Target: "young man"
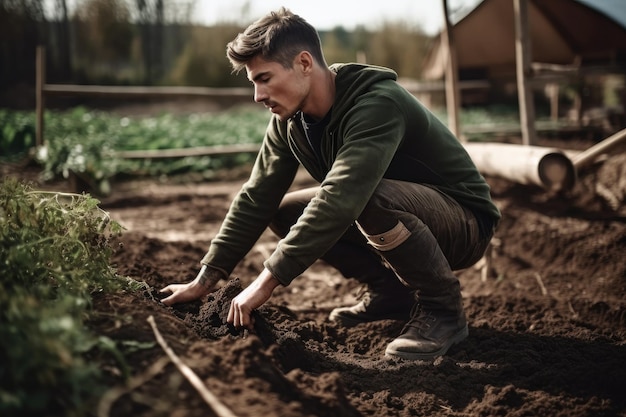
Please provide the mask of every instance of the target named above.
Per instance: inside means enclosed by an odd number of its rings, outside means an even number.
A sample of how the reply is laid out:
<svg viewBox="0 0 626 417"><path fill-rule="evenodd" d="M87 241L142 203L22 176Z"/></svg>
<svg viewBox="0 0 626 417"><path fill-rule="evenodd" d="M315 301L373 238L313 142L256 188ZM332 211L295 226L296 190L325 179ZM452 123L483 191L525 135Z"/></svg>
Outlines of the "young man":
<svg viewBox="0 0 626 417"><path fill-rule="evenodd" d="M340 325L350 326L369 321L396 317L407 322L400 336L387 345L386 356L425 361L446 353L450 346L466 338L468 333L459 284L452 270L469 267L483 255L501 215L490 197L489 187L458 140L433 114L396 82L397 75L389 69L357 64L326 65L317 31L302 18L283 8L256 21L227 45L227 55L235 72L244 69L254 86L254 100L265 105L273 114L249 180L243 185L202 262L202 269L193 282L169 285L161 291L170 295L162 300L166 305L197 299L212 291L219 280L226 279L268 226L282 238L258 277L232 301L227 321L239 327L252 327L251 312L268 300L276 286L286 286L319 258L329 262L347 277L353 277L369 286L365 297L355 306L333 309L329 318ZM300 164L321 184L317 187L286 194Z"/></svg>

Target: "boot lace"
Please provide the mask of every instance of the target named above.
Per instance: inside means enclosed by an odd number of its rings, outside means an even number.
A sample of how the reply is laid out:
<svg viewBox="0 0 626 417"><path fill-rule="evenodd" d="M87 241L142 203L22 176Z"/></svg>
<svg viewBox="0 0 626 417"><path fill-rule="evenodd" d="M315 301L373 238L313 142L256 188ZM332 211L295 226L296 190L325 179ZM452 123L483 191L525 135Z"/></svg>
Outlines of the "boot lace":
<svg viewBox="0 0 626 417"><path fill-rule="evenodd" d="M367 285L362 285L358 287L355 297L356 297L357 301L363 301L366 305L370 302L371 298L371 293Z"/></svg>
<svg viewBox="0 0 626 417"><path fill-rule="evenodd" d="M410 328L414 328L421 332L428 330L436 320L436 318L430 310L424 309L420 303L416 303L411 310L410 317L412 318L404 325L402 332L403 333Z"/></svg>

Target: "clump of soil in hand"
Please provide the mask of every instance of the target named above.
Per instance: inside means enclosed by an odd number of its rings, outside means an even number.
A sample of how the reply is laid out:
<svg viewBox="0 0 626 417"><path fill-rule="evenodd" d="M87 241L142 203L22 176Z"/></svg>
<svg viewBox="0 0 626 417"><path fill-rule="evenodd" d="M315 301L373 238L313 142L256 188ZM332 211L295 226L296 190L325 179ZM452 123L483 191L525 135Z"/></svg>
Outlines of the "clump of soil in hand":
<svg viewBox="0 0 626 417"><path fill-rule="evenodd" d="M243 289L239 278L235 278L226 282L224 286L207 296L205 302L201 305L197 314L191 312L187 313L184 320L195 330L200 337L208 339L215 340L229 335L246 337L247 329L239 329L228 323L227 319L232 299L238 295ZM299 339L298 335L291 331L277 329L273 322L282 323L286 320L295 320L294 314L286 307L262 306L253 312L254 326L254 332L266 347L276 343L280 343L294 338Z"/></svg>
<svg viewBox="0 0 626 417"><path fill-rule="evenodd" d="M229 335L237 336L245 331L237 329L232 325L227 322L228 313L232 299L238 295L243 289L240 281L237 277L226 282L224 286L207 296L206 300L199 309L197 315L187 314L185 320L201 337L214 340Z"/></svg>

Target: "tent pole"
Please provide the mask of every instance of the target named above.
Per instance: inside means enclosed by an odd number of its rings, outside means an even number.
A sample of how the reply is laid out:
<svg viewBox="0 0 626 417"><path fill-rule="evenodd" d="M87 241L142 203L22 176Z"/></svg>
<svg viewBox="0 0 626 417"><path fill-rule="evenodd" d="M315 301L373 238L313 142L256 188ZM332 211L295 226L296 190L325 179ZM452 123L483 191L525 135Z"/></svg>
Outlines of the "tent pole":
<svg viewBox="0 0 626 417"><path fill-rule="evenodd" d="M516 49L516 67L518 98L520 111L520 123L521 127L523 144L528 145L536 145L535 112L533 100L533 95L529 79L531 75L531 47L528 20L528 4L529 0L514 0L514 11L516 39L515 45Z"/></svg>

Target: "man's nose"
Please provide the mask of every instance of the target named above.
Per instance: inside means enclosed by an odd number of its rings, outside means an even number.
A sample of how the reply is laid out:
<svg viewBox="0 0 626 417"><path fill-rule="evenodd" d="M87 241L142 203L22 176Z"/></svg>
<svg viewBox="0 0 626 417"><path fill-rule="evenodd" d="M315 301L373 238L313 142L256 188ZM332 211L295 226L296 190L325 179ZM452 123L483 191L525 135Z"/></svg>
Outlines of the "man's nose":
<svg viewBox="0 0 626 417"><path fill-rule="evenodd" d="M266 92L264 88L257 86L255 86L254 91L254 98L255 102L261 102L265 101L268 97Z"/></svg>

